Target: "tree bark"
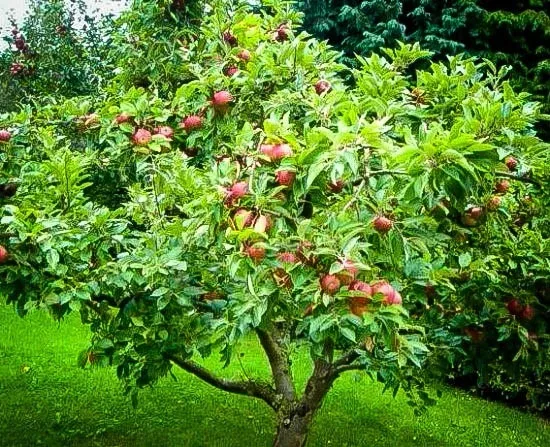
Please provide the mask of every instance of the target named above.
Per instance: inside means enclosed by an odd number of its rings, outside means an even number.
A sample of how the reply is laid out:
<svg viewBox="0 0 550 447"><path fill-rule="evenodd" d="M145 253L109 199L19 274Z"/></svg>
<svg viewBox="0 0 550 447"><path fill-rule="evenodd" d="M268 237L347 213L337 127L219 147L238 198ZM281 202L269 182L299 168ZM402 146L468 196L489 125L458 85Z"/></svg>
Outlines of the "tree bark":
<svg viewBox="0 0 550 447"><path fill-rule="evenodd" d="M325 397L338 375L335 371L332 364L324 359L316 359L314 365L314 371L307 383L303 397L298 402L291 405L289 414L284 414L285 408L283 406L279 412L279 423L276 437L274 443L274 447L305 447L311 424L314 418L316 412L320 407Z"/></svg>
<svg viewBox="0 0 550 447"><path fill-rule="evenodd" d="M304 447L306 444L309 431L314 414L314 412L310 412L303 416L296 415L283 419L279 424L276 437L274 443L274 447Z"/></svg>

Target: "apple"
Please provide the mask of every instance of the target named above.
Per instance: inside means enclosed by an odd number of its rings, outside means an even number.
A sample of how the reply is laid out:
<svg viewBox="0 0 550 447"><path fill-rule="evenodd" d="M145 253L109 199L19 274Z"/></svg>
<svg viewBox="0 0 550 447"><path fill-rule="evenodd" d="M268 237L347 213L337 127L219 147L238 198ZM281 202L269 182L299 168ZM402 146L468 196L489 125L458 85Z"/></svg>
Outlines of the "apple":
<svg viewBox="0 0 550 447"><path fill-rule="evenodd" d="M132 137L132 141L137 145L142 146L146 145L150 142L152 138L152 134L148 130L141 128L135 131Z"/></svg>
<svg viewBox="0 0 550 447"><path fill-rule="evenodd" d="M339 279L335 275L327 274L320 278L320 285L323 292L331 296L337 293L341 285Z"/></svg>
<svg viewBox="0 0 550 447"><path fill-rule="evenodd" d="M320 95L327 92L331 89L331 85L328 81L324 80L319 80L315 85L315 90L318 95Z"/></svg>
<svg viewBox="0 0 550 447"><path fill-rule="evenodd" d="M9 142L12 136L12 135L9 131L5 129L1 129L0 132L0 142Z"/></svg>
<svg viewBox="0 0 550 447"><path fill-rule="evenodd" d="M251 57L251 53L247 49L243 49L237 54L237 58L244 62L248 62L249 61Z"/></svg>
<svg viewBox="0 0 550 447"><path fill-rule="evenodd" d="M384 216L378 216L373 219L372 224L375 230L380 233L384 234L388 232L392 229L393 225L393 221Z"/></svg>
<svg viewBox="0 0 550 447"><path fill-rule="evenodd" d="M513 298L506 303L506 307L510 314L516 316L518 316L523 313L524 307L518 299L514 298Z"/></svg>
<svg viewBox="0 0 550 447"><path fill-rule="evenodd" d="M510 186L510 182L508 180L502 179L503 180L499 180L495 185L495 191L498 193L504 194L505 193L509 190Z"/></svg>
<svg viewBox="0 0 550 447"><path fill-rule="evenodd" d="M517 167L518 163L518 160L512 156L510 156L505 159L505 163L507 167L510 171L514 171Z"/></svg>
<svg viewBox="0 0 550 447"><path fill-rule="evenodd" d="M9 258L9 254L7 250L4 246L0 245L0 264L4 264L8 259Z"/></svg>
<svg viewBox="0 0 550 447"><path fill-rule="evenodd" d="M336 194L341 192L343 189L345 185L343 180L339 179L334 182L329 183L328 186L331 192Z"/></svg>

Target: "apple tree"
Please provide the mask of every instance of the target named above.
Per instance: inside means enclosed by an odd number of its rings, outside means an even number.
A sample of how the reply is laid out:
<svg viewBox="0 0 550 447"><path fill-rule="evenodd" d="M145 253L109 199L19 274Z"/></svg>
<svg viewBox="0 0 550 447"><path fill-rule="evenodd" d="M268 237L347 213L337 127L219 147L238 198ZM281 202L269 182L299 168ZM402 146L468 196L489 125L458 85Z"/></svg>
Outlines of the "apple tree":
<svg viewBox="0 0 550 447"><path fill-rule="evenodd" d="M128 49L116 48L121 66L112 83L100 97L74 99L33 109L29 107L0 118L0 152L2 192L0 269L2 294L23 315L34 308L47 309L56 320L77 311L92 331L91 347L79 357L80 364L112 365L135 402L137 392L179 368L224 391L260 399L273 409L277 419L276 446L303 446L315 414L335 380L349 371L363 371L395 392L403 388L416 411L433 402L423 386L422 368L431 355L423 321L410 313L418 284L430 277L452 288L454 259L450 254L455 227L479 218L471 204L481 202L498 179L521 183L524 178L504 170L503 143L521 152L526 164L540 152L541 144L531 130L538 116L538 105L515 93L492 64L456 57L411 77L404 74L415 62L431 54L412 44L359 60L360 68L353 70L354 85L345 84L347 68L335 62L337 54L324 43L294 32L301 18L285 1L264 1L261 10L247 2L214 0L205 2L139 1L121 19L129 22L112 38ZM234 360L240 342L255 336L269 361L270 381L252 377L231 378L205 367L201 359L219 352L224 366ZM296 388L291 359L296 348L306 349L312 372L303 390ZM433 210L443 204L471 220L454 224ZM167 30L148 49L147 18ZM132 74L137 63L146 82L137 86ZM171 70L163 83L163 59ZM139 16L144 28L130 25Z"/></svg>

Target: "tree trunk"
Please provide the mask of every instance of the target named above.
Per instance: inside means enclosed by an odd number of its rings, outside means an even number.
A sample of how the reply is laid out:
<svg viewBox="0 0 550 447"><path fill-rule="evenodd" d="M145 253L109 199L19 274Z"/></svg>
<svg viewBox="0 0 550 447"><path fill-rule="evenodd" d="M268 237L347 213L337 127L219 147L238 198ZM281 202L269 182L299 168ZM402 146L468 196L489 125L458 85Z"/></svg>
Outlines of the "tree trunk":
<svg viewBox="0 0 550 447"><path fill-rule="evenodd" d="M314 413L315 412L309 412L302 416L295 414L281 420L277 429L277 434L273 446L276 447L304 447L306 443Z"/></svg>
<svg viewBox="0 0 550 447"><path fill-rule="evenodd" d="M317 359L314 363L315 365L313 373L306 386L304 394L301 400L292 404L289 411L285 414L285 410L279 411L279 424L276 437L274 443L274 447L304 447L306 443L312 421L316 412L321 405L323 400L337 376L334 372L331 364L322 359Z"/></svg>

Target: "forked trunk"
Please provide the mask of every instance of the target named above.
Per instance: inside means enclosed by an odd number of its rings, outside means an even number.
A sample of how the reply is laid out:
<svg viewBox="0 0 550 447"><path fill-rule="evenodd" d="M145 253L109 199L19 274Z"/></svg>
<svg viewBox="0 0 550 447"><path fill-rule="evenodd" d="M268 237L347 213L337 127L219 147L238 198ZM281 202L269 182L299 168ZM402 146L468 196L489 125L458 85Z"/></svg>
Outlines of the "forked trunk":
<svg viewBox="0 0 550 447"><path fill-rule="evenodd" d="M297 414L281 420L277 429L277 434L273 446L276 447L304 447L306 443L314 413L315 412L309 412L302 416Z"/></svg>

